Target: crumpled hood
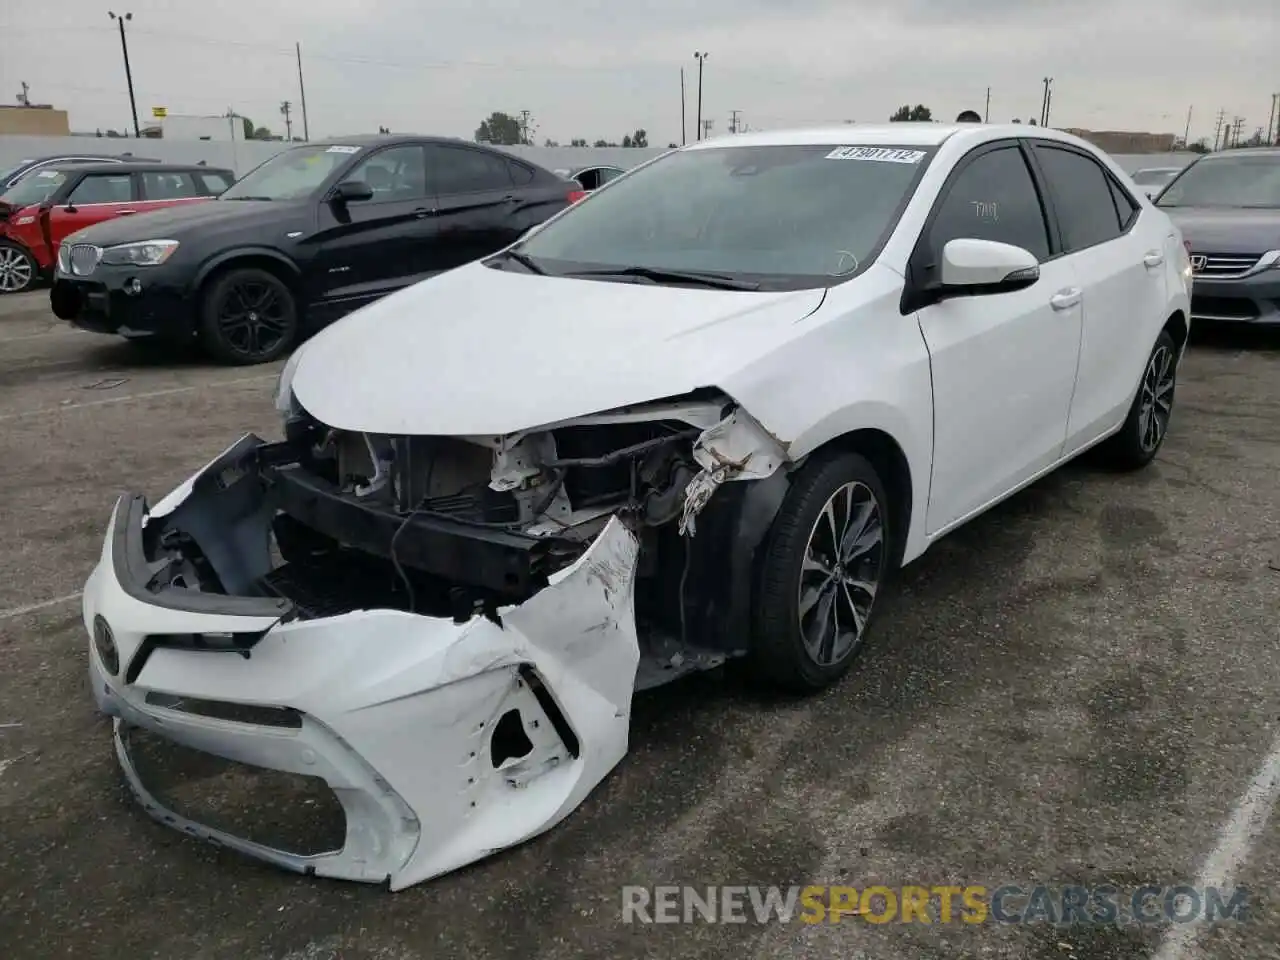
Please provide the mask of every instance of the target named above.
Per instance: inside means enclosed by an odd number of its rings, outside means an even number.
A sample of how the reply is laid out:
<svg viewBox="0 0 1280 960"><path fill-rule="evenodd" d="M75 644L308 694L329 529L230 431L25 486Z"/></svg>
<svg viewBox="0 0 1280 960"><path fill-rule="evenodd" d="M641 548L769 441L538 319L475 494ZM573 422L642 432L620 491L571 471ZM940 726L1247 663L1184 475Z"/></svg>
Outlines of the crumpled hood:
<svg viewBox="0 0 1280 960"><path fill-rule="evenodd" d="M474 263L410 287L361 309L321 332L303 347L291 382L296 399L313 417L334 428L388 434L501 435L622 406L679 395L703 386L716 386L726 376L796 335L799 323L822 303L824 289L776 293L723 291L538 276Z"/></svg>
<svg viewBox="0 0 1280 960"><path fill-rule="evenodd" d="M1180 229L1195 253L1257 255L1280 248L1280 209L1170 207L1162 208Z"/></svg>

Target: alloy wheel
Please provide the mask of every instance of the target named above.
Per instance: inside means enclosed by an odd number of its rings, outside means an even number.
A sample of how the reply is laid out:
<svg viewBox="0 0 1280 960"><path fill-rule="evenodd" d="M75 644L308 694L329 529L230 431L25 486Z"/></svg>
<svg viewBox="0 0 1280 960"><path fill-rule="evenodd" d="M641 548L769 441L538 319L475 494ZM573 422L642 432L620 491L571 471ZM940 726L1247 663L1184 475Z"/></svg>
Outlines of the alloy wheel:
<svg viewBox="0 0 1280 960"><path fill-rule="evenodd" d="M34 274L33 264L28 256L22 251L14 247L0 247L0 292L11 293L22 291L30 285Z"/></svg>
<svg viewBox="0 0 1280 960"><path fill-rule="evenodd" d="M854 480L839 487L827 501L809 534L799 580L798 613L800 635L811 659L820 666L833 666L848 657L861 641L881 581L885 558L885 533L881 506L869 486Z"/></svg>
<svg viewBox="0 0 1280 960"><path fill-rule="evenodd" d="M1157 448L1166 433L1171 413L1175 381L1175 368L1173 352L1162 345L1153 352L1144 375L1141 387L1138 424L1142 450L1149 453Z"/></svg>
<svg viewBox="0 0 1280 960"><path fill-rule="evenodd" d="M272 284L256 280L247 280L233 286L227 290L218 309L217 324L228 345L245 357L255 357L268 354L289 334L289 307L280 291Z"/></svg>

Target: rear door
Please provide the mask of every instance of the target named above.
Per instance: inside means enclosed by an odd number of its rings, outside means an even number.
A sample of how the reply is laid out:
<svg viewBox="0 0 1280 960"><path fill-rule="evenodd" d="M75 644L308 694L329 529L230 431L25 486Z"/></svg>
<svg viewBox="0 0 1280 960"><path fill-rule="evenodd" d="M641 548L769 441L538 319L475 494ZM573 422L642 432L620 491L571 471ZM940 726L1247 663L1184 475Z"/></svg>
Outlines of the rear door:
<svg viewBox="0 0 1280 960"><path fill-rule="evenodd" d="M1163 324L1167 301L1165 231L1156 212L1146 212L1092 155L1069 145L1034 141L1034 156L1056 214L1065 259L1072 264L1083 288L1083 327L1078 378L1067 433L1068 452L1095 439L1125 416L1157 332Z"/></svg>
<svg viewBox="0 0 1280 960"><path fill-rule="evenodd" d="M491 254L515 241L532 224L526 223L534 172L530 167L490 151L454 145L432 144L427 147L429 177L437 193L436 216L439 234L431 252L433 269L442 271L454 268Z"/></svg>
<svg viewBox="0 0 1280 960"><path fill-rule="evenodd" d="M370 154L343 179L367 184L373 191L372 198L358 202L321 201L318 213L317 251L309 281L314 300L327 302L339 314L424 278L431 271L429 251L437 228L431 214L434 200L428 189L423 146L417 143L386 147Z"/></svg>
<svg viewBox="0 0 1280 960"><path fill-rule="evenodd" d="M113 173L97 172L84 175L78 184L71 189L64 199L49 210L44 221L44 236L49 252L50 264L56 260L58 247L66 236L97 223L138 212L140 188L138 178L130 172Z"/></svg>

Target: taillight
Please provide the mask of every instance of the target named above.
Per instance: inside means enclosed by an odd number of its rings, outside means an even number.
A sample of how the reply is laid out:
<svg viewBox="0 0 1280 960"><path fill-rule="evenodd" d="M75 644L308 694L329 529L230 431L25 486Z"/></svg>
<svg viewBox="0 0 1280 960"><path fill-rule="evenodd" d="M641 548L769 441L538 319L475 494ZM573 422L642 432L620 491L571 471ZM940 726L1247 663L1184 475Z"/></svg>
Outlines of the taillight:
<svg viewBox="0 0 1280 960"><path fill-rule="evenodd" d="M569 190L568 199L568 204L573 204L586 197L587 191L579 189Z"/></svg>

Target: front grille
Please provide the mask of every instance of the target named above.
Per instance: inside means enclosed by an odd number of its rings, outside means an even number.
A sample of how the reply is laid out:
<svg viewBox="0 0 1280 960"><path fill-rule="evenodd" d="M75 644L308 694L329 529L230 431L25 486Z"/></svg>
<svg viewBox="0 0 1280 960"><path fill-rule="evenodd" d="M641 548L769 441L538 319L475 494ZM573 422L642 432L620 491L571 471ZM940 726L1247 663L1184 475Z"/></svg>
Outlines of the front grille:
<svg viewBox="0 0 1280 960"><path fill-rule="evenodd" d="M1206 279L1228 279L1242 276L1254 267L1261 258L1261 254L1251 255L1204 254L1192 252L1193 276Z"/></svg>
<svg viewBox="0 0 1280 960"><path fill-rule="evenodd" d="M86 277L92 275L101 259L103 252L101 248L90 244L76 244L71 247L70 258L71 272L77 276Z"/></svg>

